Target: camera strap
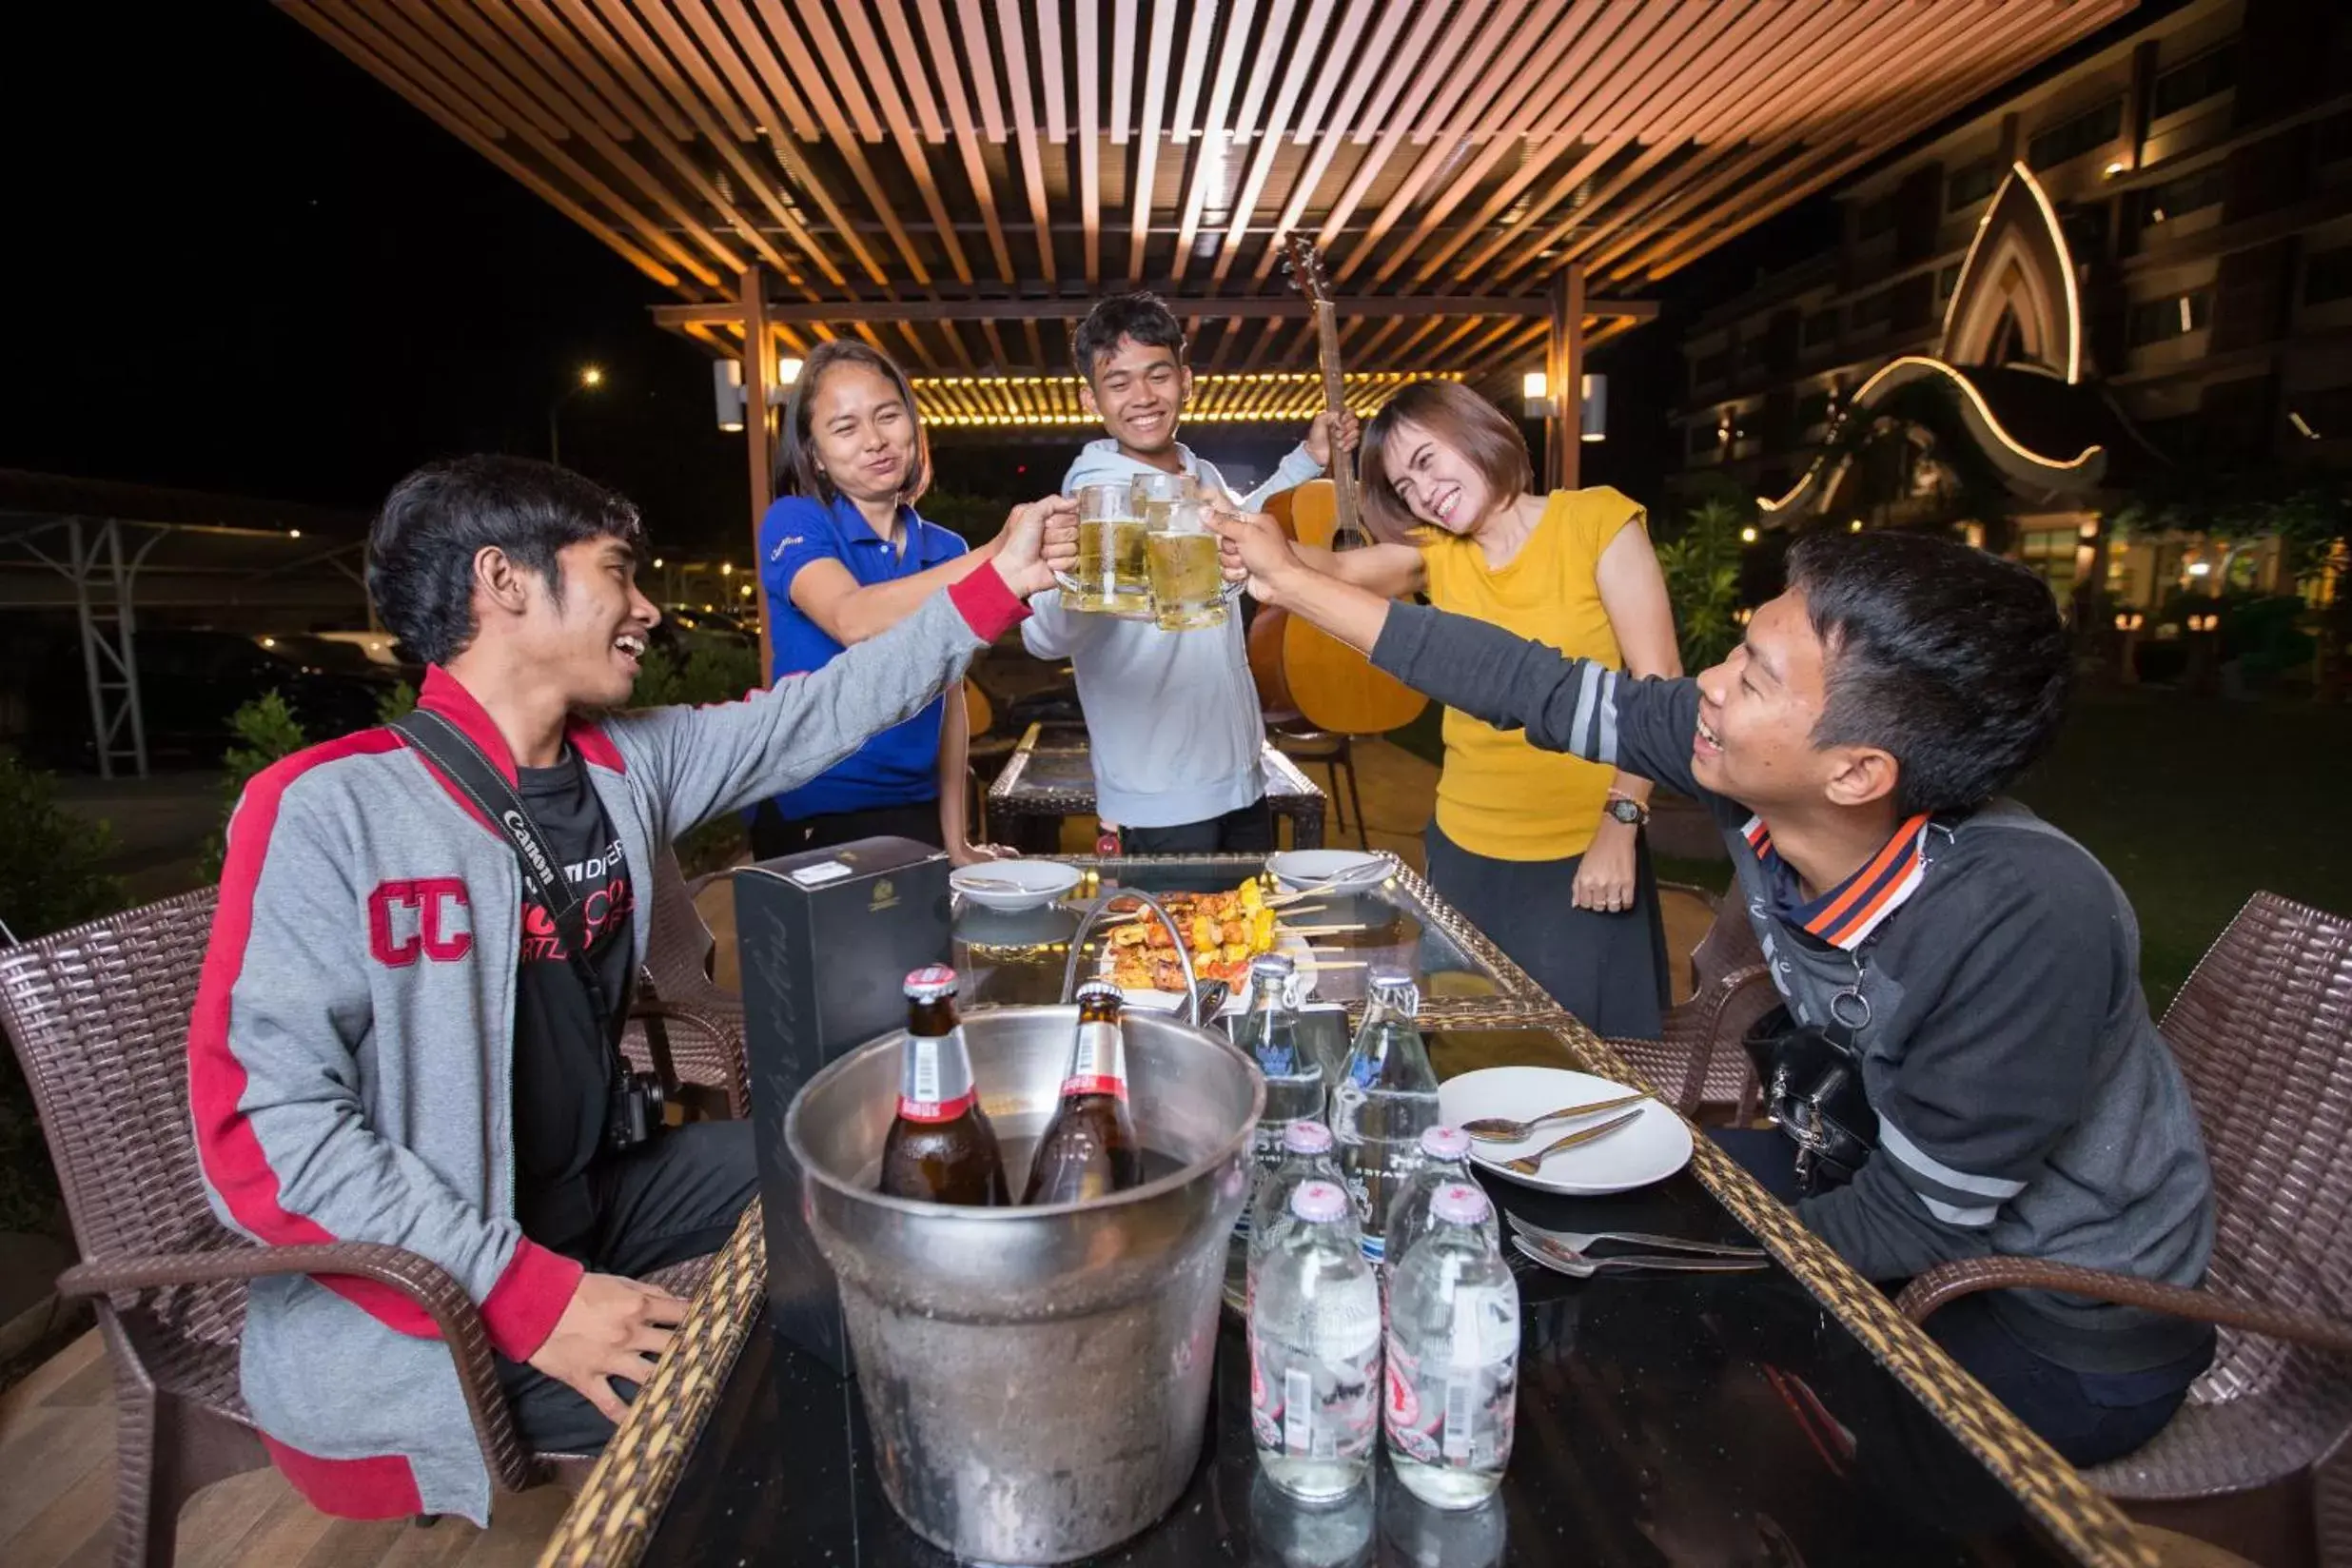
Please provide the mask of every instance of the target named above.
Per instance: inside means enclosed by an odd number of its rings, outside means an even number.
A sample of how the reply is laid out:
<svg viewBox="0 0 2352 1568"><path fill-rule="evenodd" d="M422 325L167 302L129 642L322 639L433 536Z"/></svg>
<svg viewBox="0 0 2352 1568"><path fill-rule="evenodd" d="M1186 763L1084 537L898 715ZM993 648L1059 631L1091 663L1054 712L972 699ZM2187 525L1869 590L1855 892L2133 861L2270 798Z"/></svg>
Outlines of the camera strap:
<svg viewBox="0 0 2352 1568"><path fill-rule="evenodd" d="M474 803L483 816L502 832L516 856L527 895L535 889L554 919L575 972L585 989L602 1039L610 1050L617 1044L617 1033L601 983L587 953L589 932L584 909L562 872L560 863L517 792L473 740L438 715L416 709L388 726L429 760Z"/></svg>

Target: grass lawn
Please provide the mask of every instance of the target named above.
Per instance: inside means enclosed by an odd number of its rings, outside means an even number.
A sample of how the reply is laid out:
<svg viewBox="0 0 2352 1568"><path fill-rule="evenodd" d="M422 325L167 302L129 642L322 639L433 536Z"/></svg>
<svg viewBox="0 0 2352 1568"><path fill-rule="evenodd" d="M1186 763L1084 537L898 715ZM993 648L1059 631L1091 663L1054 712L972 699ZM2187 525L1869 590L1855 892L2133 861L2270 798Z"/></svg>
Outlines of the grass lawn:
<svg viewBox="0 0 2352 1568"><path fill-rule="evenodd" d="M2292 701L2229 703L2150 691L2079 699L2057 748L2013 793L2099 855L2131 898L2142 929L2144 979L2152 1008L2160 1013L2205 951L2250 893L2264 889L2341 913L2352 912L2352 709ZM1439 759L1438 708L1390 737L1418 755ZM1666 878L1720 887L1729 877L1722 864L1660 860L1657 873Z"/></svg>

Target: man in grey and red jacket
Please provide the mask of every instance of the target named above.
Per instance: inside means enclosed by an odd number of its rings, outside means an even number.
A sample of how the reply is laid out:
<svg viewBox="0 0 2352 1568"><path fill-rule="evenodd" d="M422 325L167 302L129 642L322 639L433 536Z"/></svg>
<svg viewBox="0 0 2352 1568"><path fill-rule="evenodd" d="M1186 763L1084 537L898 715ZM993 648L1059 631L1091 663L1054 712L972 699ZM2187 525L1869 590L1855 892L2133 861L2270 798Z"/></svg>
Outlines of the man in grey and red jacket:
<svg viewBox="0 0 2352 1568"><path fill-rule="evenodd" d="M385 624L431 665L419 700L477 745L527 805L583 908L584 969L500 830L394 729L368 729L285 758L252 780L231 818L217 916L188 1040L193 1127L209 1198L223 1222L266 1245L357 1241L403 1246L441 1264L478 1303L524 1442L554 1451L598 1446L661 1350L684 1303L637 1278L721 1243L755 1188L748 1123L691 1124L621 1149L604 1135L617 1030L648 939L651 906L636 886L661 848L698 824L799 784L931 699L1076 557L1069 503L1052 500L1014 511L998 559L821 671L722 705L622 713L658 614L634 585L643 529L631 504L577 475L520 459L469 458L421 469L394 490L369 537L368 588ZM253 1284L242 1346L242 1391L278 1467L322 1510L362 1518L447 1512L485 1522L492 1490L449 1354L420 1309L387 1287L347 1278L293 1277Z"/></svg>
<svg viewBox="0 0 2352 1568"><path fill-rule="evenodd" d="M1439 700L1533 741L1666 783L1709 807L1724 834L1741 896L1791 1014L1801 1027L1849 1026L1878 1142L1850 1184L1807 1194L1793 1181L1793 1147L1776 1131L1735 1131L1718 1137L1866 1278L1892 1284L1943 1262L1994 1255L2050 1260L2185 1286L2202 1281L2214 1236L2212 1181L2188 1092L2140 991L2136 922L2119 888L2087 851L1998 794L2048 747L2065 712L2069 645L2048 587L2025 569L1950 540L1890 533L1806 537L1790 551L1788 591L1755 610L1741 647L1695 679L1636 679L1471 619L1384 600L1311 571L1266 519L1223 520L1228 575L1369 653L1376 665ZM2164 1424L2213 1351L2207 1325L2051 1293L2006 1291L1962 1299L1929 1320L1933 1337L2070 1460L2094 1463L2135 1448Z"/></svg>

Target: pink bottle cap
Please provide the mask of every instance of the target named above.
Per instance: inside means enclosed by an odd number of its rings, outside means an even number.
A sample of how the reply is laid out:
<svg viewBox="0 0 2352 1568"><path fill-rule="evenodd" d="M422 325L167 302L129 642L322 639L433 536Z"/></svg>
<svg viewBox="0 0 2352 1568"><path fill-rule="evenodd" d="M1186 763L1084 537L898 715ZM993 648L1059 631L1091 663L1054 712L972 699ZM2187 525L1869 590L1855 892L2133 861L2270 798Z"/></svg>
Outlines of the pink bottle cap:
<svg viewBox="0 0 2352 1568"><path fill-rule="evenodd" d="M1425 1129L1421 1138L1420 1145L1423 1152L1436 1157L1456 1160L1466 1158L1472 1145L1468 1135L1457 1127L1440 1126Z"/></svg>
<svg viewBox="0 0 2352 1568"><path fill-rule="evenodd" d="M1320 1122L1303 1119L1287 1124L1284 1135L1284 1148L1290 1153L1318 1154L1329 1152L1333 1147L1333 1137L1327 1126Z"/></svg>
<svg viewBox="0 0 2352 1568"><path fill-rule="evenodd" d="M1310 1223L1330 1223L1343 1218L1348 1211L1348 1200L1342 1188L1332 1182L1306 1182L1295 1190L1291 1202L1291 1212L1298 1219Z"/></svg>
<svg viewBox="0 0 2352 1568"><path fill-rule="evenodd" d="M1441 1187L1431 1201L1431 1213L1434 1218L1450 1224L1480 1225L1486 1219L1490 1211L1490 1204L1482 1189L1473 1185L1456 1183Z"/></svg>

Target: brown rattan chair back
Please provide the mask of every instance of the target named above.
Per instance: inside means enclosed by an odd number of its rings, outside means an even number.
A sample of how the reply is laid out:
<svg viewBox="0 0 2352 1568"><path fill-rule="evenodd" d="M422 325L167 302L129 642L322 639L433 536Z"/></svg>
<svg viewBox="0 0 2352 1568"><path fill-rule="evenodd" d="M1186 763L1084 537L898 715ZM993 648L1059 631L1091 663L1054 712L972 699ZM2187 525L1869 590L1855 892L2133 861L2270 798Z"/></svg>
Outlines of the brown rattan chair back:
<svg viewBox="0 0 2352 1568"><path fill-rule="evenodd" d="M2187 1080L2211 1161L2216 1199L2216 1240L2207 1287L2339 1320L2352 1312L2352 921L2265 892L2256 892L2217 940L2168 1008L2160 1026ZM2269 1385L2305 1357L2281 1342L2225 1330L2220 1354L2203 1387L2207 1398L2228 1399Z"/></svg>
<svg viewBox="0 0 2352 1568"><path fill-rule="evenodd" d="M213 1218L203 1190L190 1119L186 1039L217 901L209 889L129 911L0 952L0 1017L32 1088L79 1250L85 1258L131 1257L210 1249L239 1243ZM157 1293L141 1303L144 1310L187 1333L217 1343L234 1343L242 1326L245 1284L219 1283Z"/></svg>
<svg viewBox="0 0 2352 1568"><path fill-rule="evenodd" d="M1692 997L1666 1009L1660 1040L1611 1038L1606 1043L1645 1075L1688 1117L1707 1112L1738 1117L1754 1102L1754 1075L1740 1042L1747 1029L1778 1000L1763 969L1764 956L1735 885L1730 895L1719 897L1696 889L1686 889L1714 903L1714 920L1690 955L1695 982Z"/></svg>
<svg viewBox="0 0 2352 1568"><path fill-rule="evenodd" d="M2160 1025L2186 1078L2210 1158L2216 1197L2216 1241L2205 1289L2216 1294L2340 1322L2352 1315L2352 921L2264 892L2256 893L2224 931L2167 1009ZM2213 1365L2191 1390L2188 1406L2152 1444L2092 1474L2101 1488L2129 1499L2186 1498L2251 1488L2298 1472L2335 1450L2352 1431L2352 1363L2317 1349L2224 1325Z"/></svg>

